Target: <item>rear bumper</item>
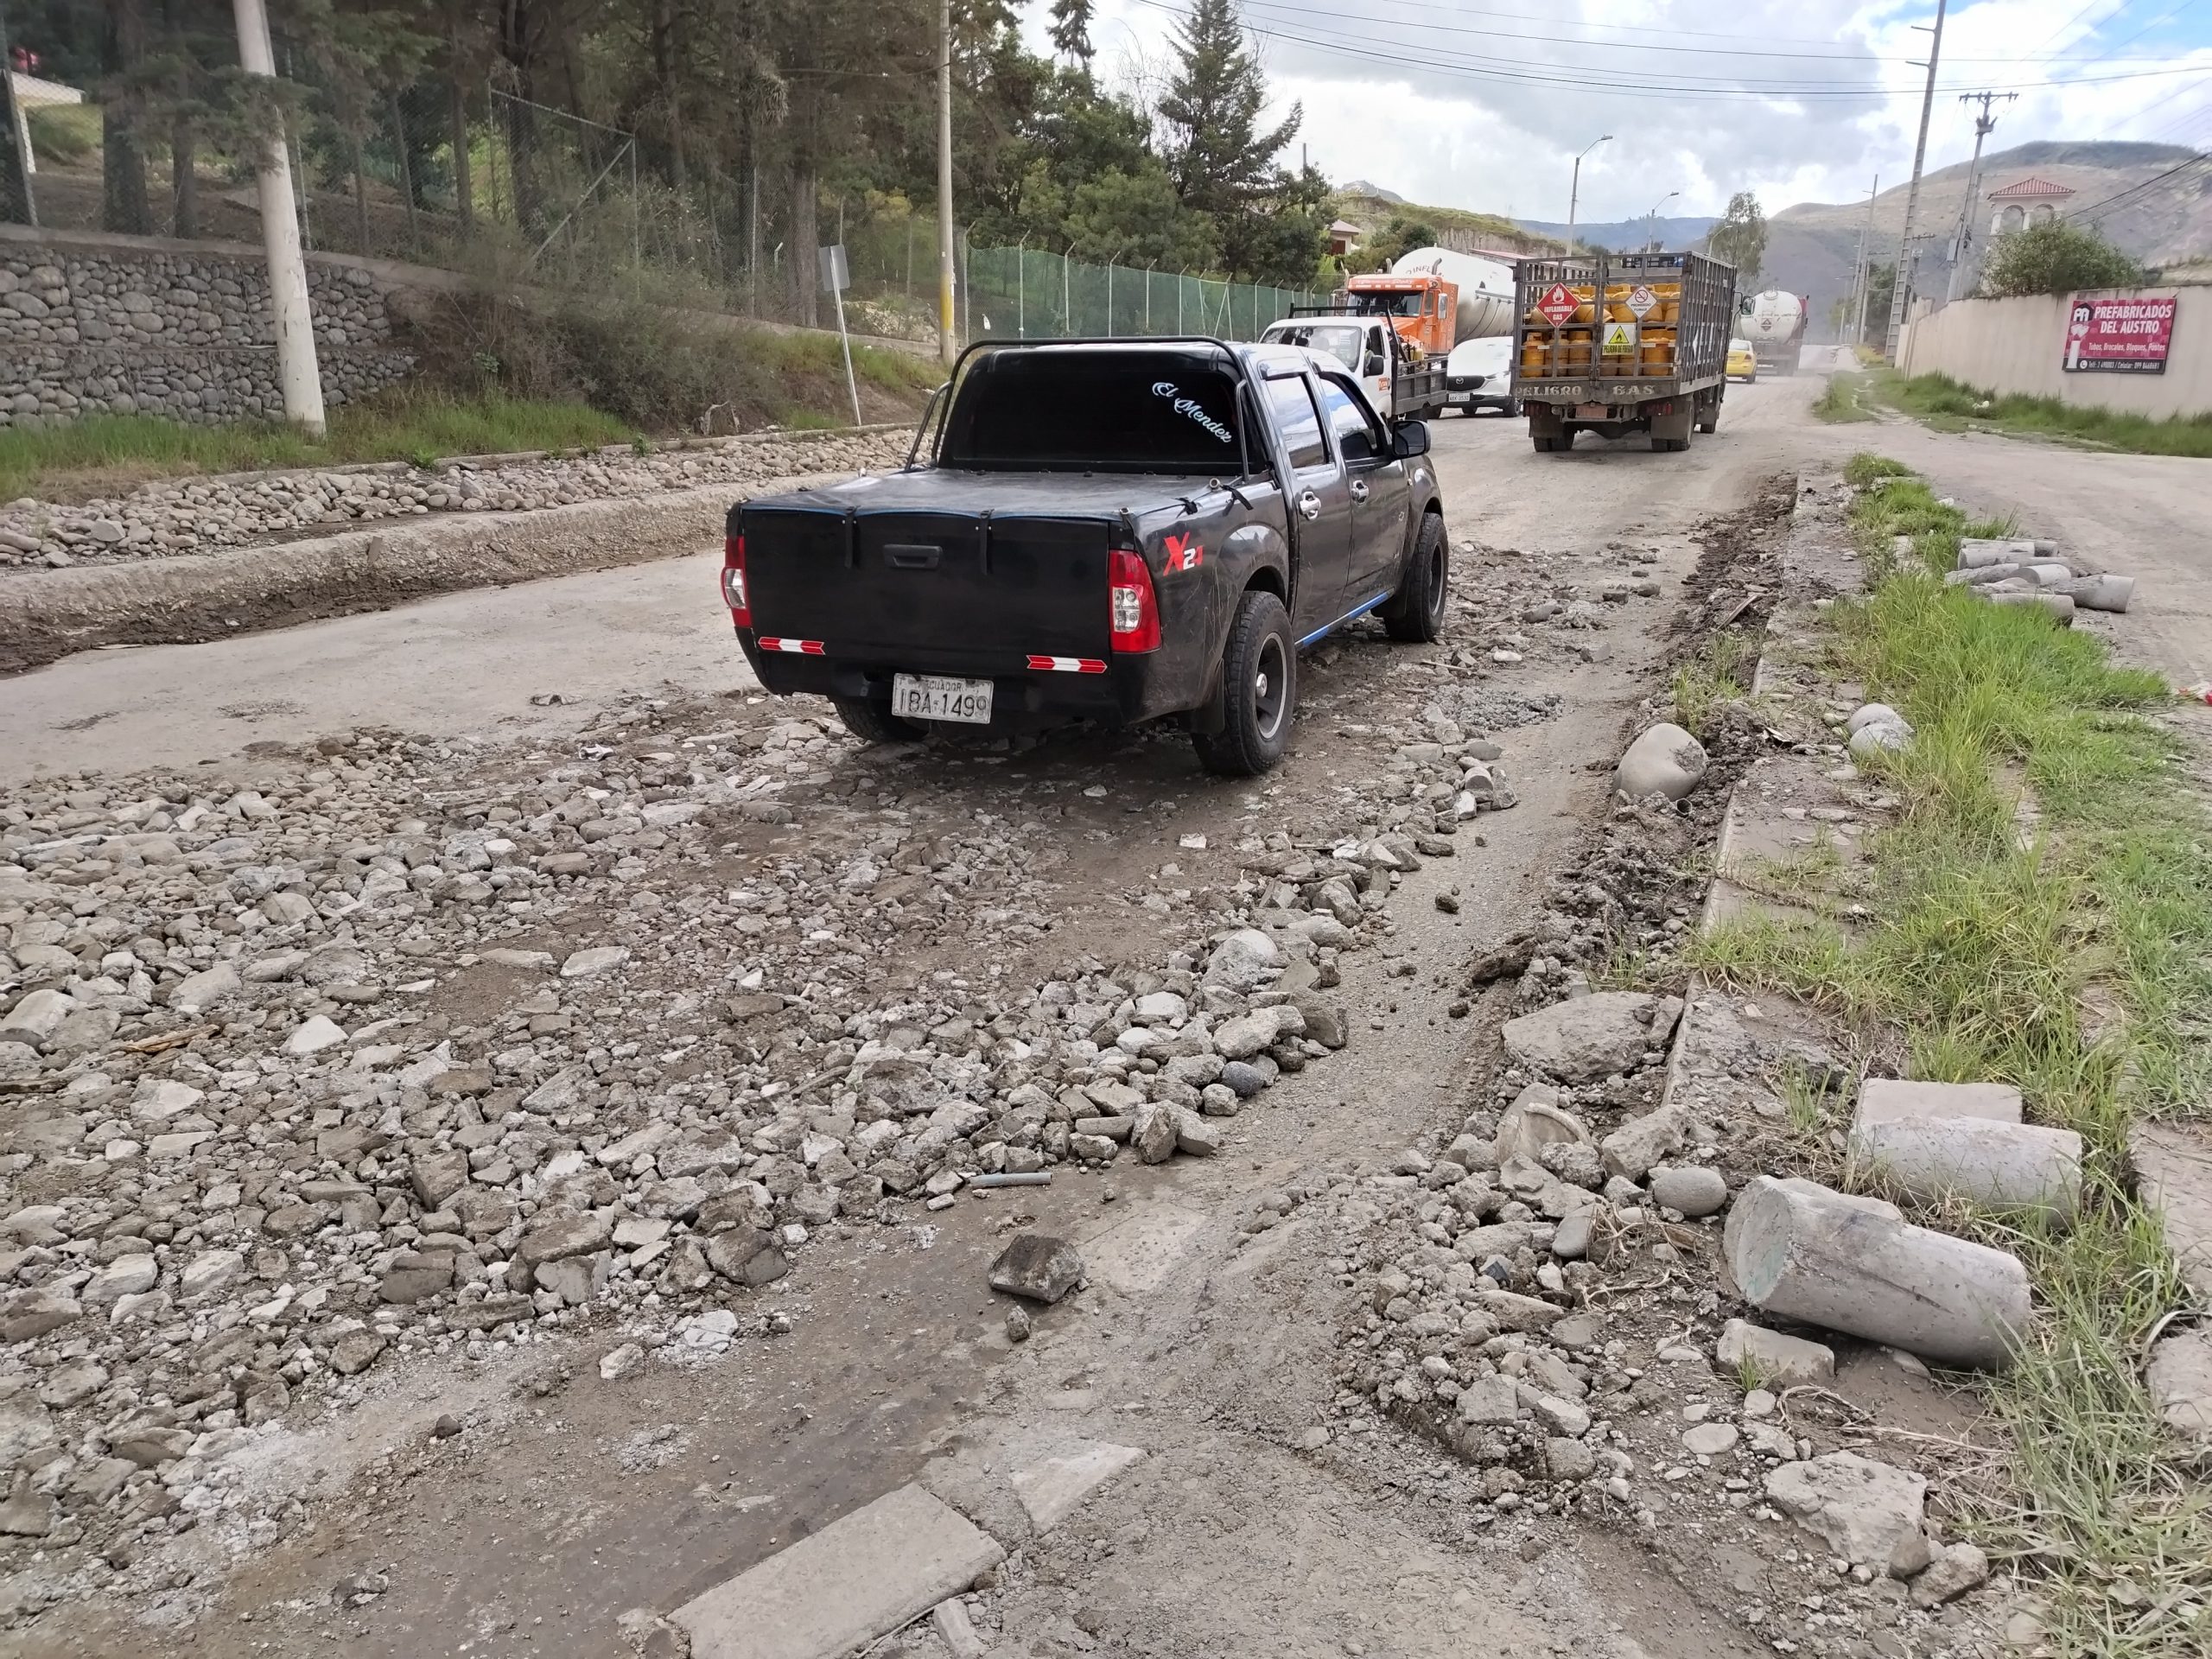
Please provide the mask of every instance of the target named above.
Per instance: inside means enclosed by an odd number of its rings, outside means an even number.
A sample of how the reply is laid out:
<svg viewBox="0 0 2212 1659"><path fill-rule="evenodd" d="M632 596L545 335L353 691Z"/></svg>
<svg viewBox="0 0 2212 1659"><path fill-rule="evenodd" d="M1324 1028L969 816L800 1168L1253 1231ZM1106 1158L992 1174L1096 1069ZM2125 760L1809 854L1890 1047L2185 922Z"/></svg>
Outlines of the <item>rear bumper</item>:
<svg viewBox="0 0 2212 1659"><path fill-rule="evenodd" d="M1133 725L1189 710L1188 696L1176 696L1168 687L1165 652L1115 654L1096 658L1052 658L1055 667L1028 667L1028 658L988 652L947 661L947 652L931 652L931 662L885 662L839 655L833 642L822 642L821 652L762 648L759 638L741 630L737 638L747 661L765 689L776 695L808 694L888 702L896 673L909 672L990 680L995 687L990 725L955 729L1007 731L1082 720L1113 726ZM1086 671L1091 664L1103 664L1103 670Z"/></svg>

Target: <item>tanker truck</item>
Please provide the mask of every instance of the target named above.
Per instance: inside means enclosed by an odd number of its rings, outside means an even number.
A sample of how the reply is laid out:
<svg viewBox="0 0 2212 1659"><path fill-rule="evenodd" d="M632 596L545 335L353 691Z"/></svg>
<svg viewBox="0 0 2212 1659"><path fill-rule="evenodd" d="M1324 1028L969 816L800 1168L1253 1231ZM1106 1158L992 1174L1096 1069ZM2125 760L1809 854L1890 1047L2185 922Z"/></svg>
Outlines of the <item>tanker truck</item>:
<svg viewBox="0 0 2212 1659"><path fill-rule="evenodd" d="M1801 346L1808 325L1809 306L1805 297L1778 289L1769 289L1739 300L1740 334L1751 342L1759 370L1791 374L1797 372Z"/></svg>

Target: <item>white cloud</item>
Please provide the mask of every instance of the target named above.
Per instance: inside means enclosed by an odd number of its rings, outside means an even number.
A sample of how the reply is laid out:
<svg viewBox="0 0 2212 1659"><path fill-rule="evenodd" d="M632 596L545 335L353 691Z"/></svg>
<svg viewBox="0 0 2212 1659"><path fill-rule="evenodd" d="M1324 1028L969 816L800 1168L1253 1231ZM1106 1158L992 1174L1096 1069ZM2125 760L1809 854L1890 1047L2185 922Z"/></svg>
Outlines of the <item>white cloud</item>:
<svg viewBox="0 0 2212 1659"><path fill-rule="evenodd" d="M1566 216L1573 153L1603 132L1616 135L1583 165L1580 219L1590 223L1641 215L1672 189L1669 213L1719 213L1734 189L1754 188L1771 212L1796 201L1857 200L1877 171L1891 184L1909 173L1925 72L1908 60L1925 58L1933 7L1883 0L1487 0L1478 8L1436 0L1244 0L1281 110L1304 104L1303 139L1315 164L1337 181L1363 177L1419 201L1554 220ZM1959 102L1961 90L2017 86L2018 100L1998 105L1993 149L2035 139L2141 138L2190 143L2212 140L2212 42L2180 52L2157 1L1969 0L1948 18L1926 162L1930 169L1965 159L1972 149L1974 111ZM1101 0L1094 35L1103 73L1163 72L1180 1ZM1686 82L1749 87L1755 96L1696 99L1643 93ZM1802 95L1814 87L1882 94L1878 102ZM2192 67L2196 74L2096 81L2167 66ZM1029 25L1041 50L1044 0L1033 0Z"/></svg>

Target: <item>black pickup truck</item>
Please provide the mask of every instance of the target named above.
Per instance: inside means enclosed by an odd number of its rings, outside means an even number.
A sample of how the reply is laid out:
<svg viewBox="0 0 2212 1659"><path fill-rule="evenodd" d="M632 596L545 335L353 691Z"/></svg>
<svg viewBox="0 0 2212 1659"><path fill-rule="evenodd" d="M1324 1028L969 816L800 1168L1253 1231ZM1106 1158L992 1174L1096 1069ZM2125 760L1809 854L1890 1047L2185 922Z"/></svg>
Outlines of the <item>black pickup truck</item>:
<svg viewBox="0 0 2212 1659"><path fill-rule="evenodd" d="M722 588L742 651L767 690L828 695L849 728L868 741L912 740L931 721L1005 730L1082 719L1119 727L1175 716L1190 730L1207 768L1241 776L1270 770L1286 748L1296 698L1297 652L1350 620L1379 608L1394 639L1433 640L1442 627L1449 571L1447 543L1426 428L1415 421L1386 426L1335 359L1300 348L1175 339L970 346L931 405L908 466L899 472L741 504L729 513Z"/></svg>

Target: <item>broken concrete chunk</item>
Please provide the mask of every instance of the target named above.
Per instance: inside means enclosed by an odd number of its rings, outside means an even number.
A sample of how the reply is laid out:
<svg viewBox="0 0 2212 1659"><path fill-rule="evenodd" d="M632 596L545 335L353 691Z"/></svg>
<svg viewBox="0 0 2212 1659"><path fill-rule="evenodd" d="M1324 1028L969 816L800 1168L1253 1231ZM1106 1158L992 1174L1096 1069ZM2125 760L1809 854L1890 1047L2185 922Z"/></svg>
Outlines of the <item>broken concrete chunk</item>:
<svg viewBox="0 0 2212 1659"><path fill-rule="evenodd" d="M2082 1141L2072 1131L1970 1118L1878 1121L1853 1132L1850 1142L1853 1156L1877 1185L1901 1192L1916 1201L1929 1202L1955 1193L1986 1208L2038 1211L2062 1224L2071 1224L2078 1198Z"/></svg>
<svg viewBox="0 0 2212 1659"><path fill-rule="evenodd" d="M1862 1081L1853 1115L1853 1129L1892 1121L1970 1118L2000 1123L2018 1124L2024 1120L2021 1091L2012 1085L1992 1083L1942 1083L1869 1077Z"/></svg>
<svg viewBox="0 0 2212 1659"><path fill-rule="evenodd" d="M1053 1236L1023 1232L1013 1238L989 1268L988 1282L993 1289L1047 1304L1056 1303L1083 1280L1084 1269L1081 1256L1068 1241Z"/></svg>
<svg viewBox="0 0 2212 1659"><path fill-rule="evenodd" d="M1548 1076L1570 1084L1592 1082L1630 1070L1641 1063L1647 1051L1664 1048L1681 1010L1678 1000L1636 992L1612 991L1572 998L1507 1021L1502 1034L1508 1052L1516 1060Z"/></svg>
<svg viewBox="0 0 2212 1659"><path fill-rule="evenodd" d="M1749 1370L1763 1387L1777 1388L1827 1384L1834 1380L1835 1362L1833 1351L1824 1344L1781 1333L1737 1319L1725 1324L1715 1348L1715 1361L1722 1370L1734 1376Z"/></svg>
<svg viewBox="0 0 2212 1659"><path fill-rule="evenodd" d="M1884 1571L1904 1535L1921 1529L1926 1481L1918 1475L1847 1452L1836 1452L1810 1461L1787 1463L1768 1473L1764 1484L1769 1498L1805 1528L1821 1536L1836 1554L1855 1565L1870 1565Z"/></svg>
<svg viewBox="0 0 2212 1659"><path fill-rule="evenodd" d="M1677 802L1694 791L1710 765L1707 752L1694 735L1678 725L1663 721L1645 730L1625 750L1612 777L1615 793L1639 801L1656 793Z"/></svg>
<svg viewBox="0 0 2212 1659"><path fill-rule="evenodd" d="M1758 1177L1738 1193L1723 1237L1731 1276L1749 1302L1763 1311L1885 1343L1944 1363L1996 1369L2008 1364L2031 1313L2027 1276L2018 1258L2003 1251L1915 1226L1859 1206L1814 1185Z"/></svg>

